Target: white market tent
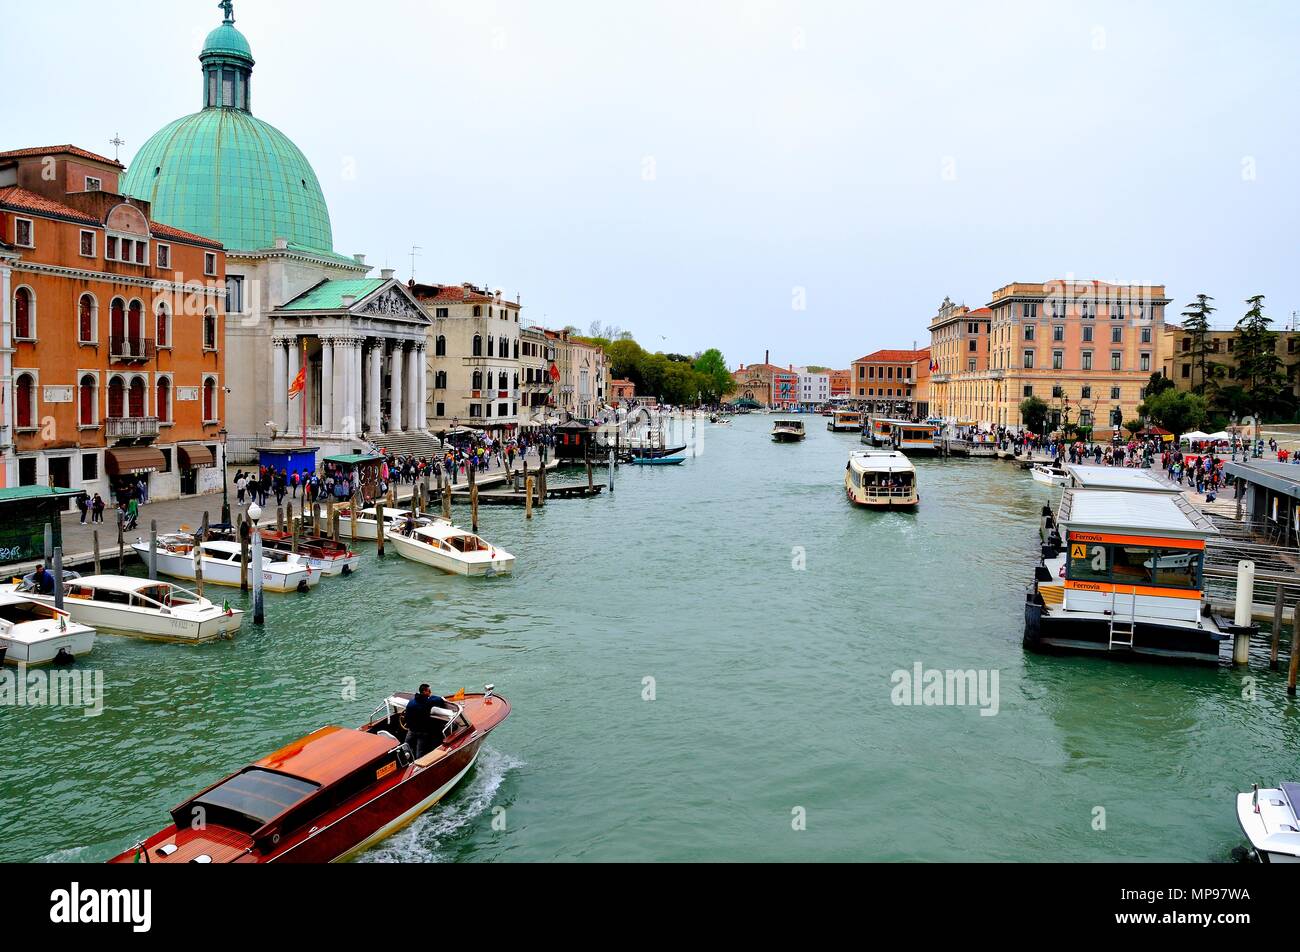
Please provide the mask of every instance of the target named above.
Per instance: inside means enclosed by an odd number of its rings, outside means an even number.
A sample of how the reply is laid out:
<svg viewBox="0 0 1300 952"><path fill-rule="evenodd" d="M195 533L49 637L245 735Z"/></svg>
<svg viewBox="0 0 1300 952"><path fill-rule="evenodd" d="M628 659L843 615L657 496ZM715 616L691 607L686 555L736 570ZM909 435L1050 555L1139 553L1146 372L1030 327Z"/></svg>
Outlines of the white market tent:
<svg viewBox="0 0 1300 952"><path fill-rule="evenodd" d="M1230 442L1233 438L1233 434L1225 431L1220 431L1209 436L1208 439L1217 442Z"/></svg>
<svg viewBox="0 0 1300 952"><path fill-rule="evenodd" d="M1207 441L1211 439L1210 435L1200 431L1195 431L1183 434L1180 439L1181 442Z"/></svg>

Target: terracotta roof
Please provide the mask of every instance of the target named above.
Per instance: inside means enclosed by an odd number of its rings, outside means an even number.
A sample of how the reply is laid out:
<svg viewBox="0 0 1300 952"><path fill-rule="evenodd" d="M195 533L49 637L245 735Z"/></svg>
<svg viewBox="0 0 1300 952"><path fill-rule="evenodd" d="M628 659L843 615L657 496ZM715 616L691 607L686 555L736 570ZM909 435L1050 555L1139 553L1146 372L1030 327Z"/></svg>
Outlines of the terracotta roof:
<svg viewBox="0 0 1300 952"><path fill-rule="evenodd" d="M154 221L151 225L151 231L154 237L193 243L219 250L223 249L223 245L218 241L188 232Z"/></svg>
<svg viewBox="0 0 1300 952"><path fill-rule="evenodd" d="M0 206L39 215L54 216L92 225L102 226L102 222L92 216L19 187L0 188Z"/></svg>
<svg viewBox="0 0 1300 952"><path fill-rule="evenodd" d="M518 303L502 299L499 303L494 295L484 293L475 288L462 285L452 285L448 286L417 284L408 288L417 299L439 304L474 303L498 304L503 307L519 308Z"/></svg>
<svg viewBox="0 0 1300 952"><path fill-rule="evenodd" d="M40 157L49 155L70 154L80 158L116 167L120 169L126 169L120 162L88 151L72 145L54 146L22 149L0 152L0 159Z"/></svg>
<svg viewBox="0 0 1300 952"><path fill-rule="evenodd" d="M992 308L984 307L970 312L967 316L992 316Z"/></svg>
<svg viewBox="0 0 1300 952"><path fill-rule="evenodd" d="M929 353L929 349L924 350L882 350L861 358L854 363L910 363L923 358Z"/></svg>

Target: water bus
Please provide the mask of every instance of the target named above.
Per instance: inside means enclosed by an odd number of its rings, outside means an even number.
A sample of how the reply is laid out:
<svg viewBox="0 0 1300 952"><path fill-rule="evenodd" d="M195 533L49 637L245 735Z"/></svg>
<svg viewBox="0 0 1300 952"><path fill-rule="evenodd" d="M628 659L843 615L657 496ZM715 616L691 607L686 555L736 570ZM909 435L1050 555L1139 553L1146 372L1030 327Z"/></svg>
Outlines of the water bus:
<svg viewBox="0 0 1300 952"><path fill-rule="evenodd" d="M827 427L830 432L850 433L857 433L861 431L863 424L863 414L855 410L836 409Z"/></svg>
<svg viewBox="0 0 1300 952"><path fill-rule="evenodd" d="M1161 661L1219 663L1221 642L1231 639L1211 614L1204 590L1203 565L1207 539L1218 534L1211 522L1181 495L1065 488L1056 516L1045 515L1043 556L1026 600L1024 642L1027 649L1046 652L1093 653Z"/></svg>
<svg viewBox="0 0 1300 952"><path fill-rule="evenodd" d="M803 442L806 437L803 421L779 420L775 422L770 436L774 442L787 443Z"/></svg>
<svg viewBox="0 0 1300 952"><path fill-rule="evenodd" d="M851 454L846 468L845 490L849 500L855 505L880 509L915 509L920 503L914 466L903 453L896 451L866 451Z"/></svg>

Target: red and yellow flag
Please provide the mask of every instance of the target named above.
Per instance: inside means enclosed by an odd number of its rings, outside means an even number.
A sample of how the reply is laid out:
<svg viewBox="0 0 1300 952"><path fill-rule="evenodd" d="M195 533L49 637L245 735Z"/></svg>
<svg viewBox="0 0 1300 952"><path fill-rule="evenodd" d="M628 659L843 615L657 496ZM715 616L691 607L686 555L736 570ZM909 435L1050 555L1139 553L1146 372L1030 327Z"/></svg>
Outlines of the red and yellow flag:
<svg viewBox="0 0 1300 952"><path fill-rule="evenodd" d="M466 699L466 690L462 688L457 694L449 699L454 702L464 702Z"/></svg>
<svg viewBox="0 0 1300 952"><path fill-rule="evenodd" d="M305 392L307 381L307 369L304 365L289 388L288 395L290 401Z"/></svg>

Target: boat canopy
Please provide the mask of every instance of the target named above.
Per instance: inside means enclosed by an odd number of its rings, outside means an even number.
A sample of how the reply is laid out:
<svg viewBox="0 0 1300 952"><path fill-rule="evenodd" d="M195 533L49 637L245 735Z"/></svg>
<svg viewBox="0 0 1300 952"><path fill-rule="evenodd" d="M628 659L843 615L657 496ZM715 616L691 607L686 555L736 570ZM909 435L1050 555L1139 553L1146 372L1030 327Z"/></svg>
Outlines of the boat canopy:
<svg viewBox="0 0 1300 952"><path fill-rule="evenodd" d="M1065 470L1071 478L1071 485L1076 488L1087 489L1099 489L1181 495L1181 489L1162 482L1146 469L1109 466L1066 465Z"/></svg>
<svg viewBox="0 0 1300 952"><path fill-rule="evenodd" d="M1089 531L1121 535L1137 535L1182 539L1203 540L1219 534L1213 523L1182 495L1068 488L1064 491L1057 517L1058 523L1072 533Z"/></svg>

